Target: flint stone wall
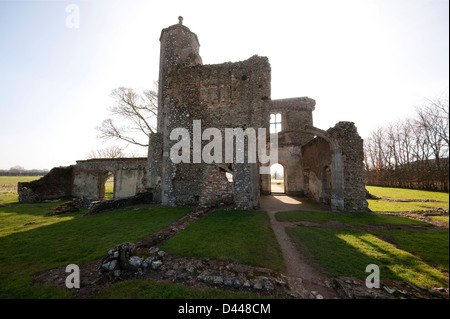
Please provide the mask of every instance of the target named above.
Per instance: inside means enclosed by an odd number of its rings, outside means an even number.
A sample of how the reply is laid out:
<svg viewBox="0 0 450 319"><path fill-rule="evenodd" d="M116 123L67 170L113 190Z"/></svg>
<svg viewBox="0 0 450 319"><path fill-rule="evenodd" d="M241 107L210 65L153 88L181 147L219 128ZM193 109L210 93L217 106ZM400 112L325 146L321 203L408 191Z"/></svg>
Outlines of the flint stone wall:
<svg viewBox="0 0 450 319"><path fill-rule="evenodd" d="M230 200L235 203L238 208L249 209L258 207L260 190L259 163L248 163L247 159L242 163L223 164L225 155L224 148L225 128L254 128L256 133L259 127L269 129L270 89L270 66L267 58L255 56L242 62L213 65L180 66L172 68L164 108L167 112L163 151L162 203L170 205L190 205L194 204L215 206ZM173 163L170 158L170 150L178 141L169 140L170 132L176 128L187 128L192 139L194 138L193 125L193 120L201 120L201 132L207 128L216 128L220 131L222 139L222 156L219 164L195 163L191 153L191 163ZM225 174L227 170L232 171L233 175L233 183L229 186ZM202 140L202 148L211 141Z"/></svg>

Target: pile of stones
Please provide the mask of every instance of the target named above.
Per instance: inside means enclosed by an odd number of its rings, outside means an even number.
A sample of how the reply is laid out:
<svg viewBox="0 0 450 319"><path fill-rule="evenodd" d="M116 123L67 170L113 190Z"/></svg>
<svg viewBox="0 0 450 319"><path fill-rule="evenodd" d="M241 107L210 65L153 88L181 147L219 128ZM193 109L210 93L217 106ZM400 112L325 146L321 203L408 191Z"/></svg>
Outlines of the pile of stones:
<svg viewBox="0 0 450 319"><path fill-rule="evenodd" d="M433 288L419 287L406 282L394 281L380 281L380 287L371 289L367 288L364 281L358 279L346 277L333 278L332 284L335 289L341 298L346 299L449 299L449 293L448 288Z"/></svg>
<svg viewBox="0 0 450 319"><path fill-rule="evenodd" d="M52 211L48 214L44 216L47 216L45 217L58 215L71 213L75 212L79 212L79 210L75 203L73 202L67 202L55 207L57 208L49 209Z"/></svg>
<svg viewBox="0 0 450 319"><path fill-rule="evenodd" d="M137 274L141 274L148 269L156 270L161 267L165 253L165 252L156 247L152 247L146 252L144 257L137 255L137 248L135 244L131 243L123 243L118 245L114 248L108 251L108 255L102 262L100 269L100 273L103 274L107 273L112 274L116 277L126 274L128 275L132 273Z"/></svg>

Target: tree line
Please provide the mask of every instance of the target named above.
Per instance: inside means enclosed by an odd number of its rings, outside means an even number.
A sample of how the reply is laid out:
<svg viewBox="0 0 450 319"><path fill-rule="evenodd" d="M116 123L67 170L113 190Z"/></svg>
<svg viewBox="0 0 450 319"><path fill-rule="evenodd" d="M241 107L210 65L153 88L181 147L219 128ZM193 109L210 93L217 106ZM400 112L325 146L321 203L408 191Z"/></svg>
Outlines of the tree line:
<svg viewBox="0 0 450 319"><path fill-rule="evenodd" d="M42 176L46 175L49 171L48 169L30 169L28 170L21 166L17 165L7 170L5 169L0 169L0 176Z"/></svg>
<svg viewBox="0 0 450 319"><path fill-rule="evenodd" d="M374 186L395 187L442 191L449 192L449 107L448 98L440 98L433 100L426 100L421 106L416 107L414 116L406 118L379 128L371 133L364 143L366 178L366 184Z"/></svg>

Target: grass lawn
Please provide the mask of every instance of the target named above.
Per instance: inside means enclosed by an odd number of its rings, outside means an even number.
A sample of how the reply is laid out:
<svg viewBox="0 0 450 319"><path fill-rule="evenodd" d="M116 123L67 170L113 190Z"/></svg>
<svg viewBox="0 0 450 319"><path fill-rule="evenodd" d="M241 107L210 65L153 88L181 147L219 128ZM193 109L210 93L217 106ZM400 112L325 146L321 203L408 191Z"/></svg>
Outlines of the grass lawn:
<svg viewBox="0 0 450 319"><path fill-rule="evenodd" d="M432 208L438 208L449 209L449 203L433 202L391 202L387 201L379 200L368 199L369 209L375 212L399 212L415 210L428 210Z"/></svg>
<svg viewBox="0 0 450 319"><path fill-rule="evenodd" d="M380 267L381 279L407 281L420 286L443 286L448 287L448 279L440 272L449 270L449 230L436 231L402 230L369 232L360 230L342 229L326 229L311 227L286 228L288 233L294 241L301 252L324 273L330 276L346 276L364 279L368 276L365 269L368 264L376 264ZM292 212L280 212L275 215L278 221L307 221L321 223L329 221L338 221L344 224L353 224L364 225L375 224L382 225L431 226L428 223L404 217L363 213L347 214L326 212L294 211ZM400 211L427 209L423 206L448 208L448 194L404 189L373 187L366 187L372 194L385 199L419 200L430 199L442 202L393 202L378 200L369 200L369 208L375 211L395 212ZM389 235L389 244L376 236ZM448 222L448 216L438 218Z"/></svg>
<svg viewBox="0 0 450 319"><path fill-rule="evenodd" d="M105 194L104 198L107 199L113 199L114 195L114 176L113 178L112 176L108 178L105 183Z"/></svg>
<svg viewBox="0 0 450 319"><path fill-rule="evenodd" d="M366 186L366 189L372 194L379 197L389 199L398 199L425 200L425 199L441 201L449 203L449 193L418 190L397 188L392 188L372 186Z"/></svg>
<svg viewBox="0 0 450 319"><path fill-rule="evenodd" d="M449 209L449 194L441 192L434 192L418 190L395 188L390 188L371 186L366 186L366 188L370 193L383 199L396 200L410 200L407 202L393 202L369 199L368 201L369 207L372 211L383 212L397 212L415 210L426 210L432 208L438 208ZM418 200L425 200L427 199L439 202L423 202Z"/></svg>
<svg viewBox="0 0 450 319"><path fill-rule="evenodd" d="M49 212L47 208L56 206L61 203L50 204L15 204L10 207L0 207L0 298L52 298L67 297L68 294L51 287L35 286L29 285L35 273L49 269L70 264L81 264L105 256L108 250L120 243L125 241L134 242L155 232L177 220L189 212L191 208L165 208L150 210L120 210L92 216L76 218L81 213L48 217L43 216Z"/></svg>
<svg viewBox="0 0 450 319"><path fill-rule="evenodd" d="M330 276L347 276L359 278L364 280L368 275L365 271L367 265L376 263L380 268L380 280L394 280L407 281L419 286L448 286L448 281L442 273L406 251L398 248L378 238L374 235L363 231L344 229L322 229L311 227L299 227L297 228L287 228L288 233L294 241L301 252L324 273Z"/></svg>
<svg viewBox="0 0 450 319"><path fill-rule="evenodd" d="M188 227L169 240L161 249L173 254L191 257L207 257L218 260L229 260L234 262L247 264L269 268L274 270L281 271L285 269L281 251L270 224L269 218L265 212L259 211L217 211L209 214L193 223Z"/></svg>
<svg viewBox="0 0 450 319"><path fill-rule="evenodd" d="M388 225L399 225L422 226L429 226L430 224L422 221L414 220L409 218L397 216L378 215L371 213L347 213L325 212L295 211L290 211L286 212L278 212L275 216L278 221L296 222L297 221L307 221L319 223L323 223L329 221L338 221L345 224L367 225L371 224Z"/></svg>
<svg viewBox="0 0 450 319"><path fill-rule="evenodd" d="M443 221L447 223L449 223L449 216L430 216L430 217L438 220Z"/></svg>
<svg viewBox="0 0 450 319"><path fill-rule="evenodd" d="M41 178L41 176L0 176L0 204L6 204L18 201L17 186L17 182L29 182Z"/></svg>
<svg viewBox="0 0 450 319"><path fill-rule="evenodd" d="M377 235L384 234L393 236L395 246L406 251L410 252L431 264L435 265L439 268L448 272L449 270L449 230L435 231L402 231L394 230L392 231L373 232Z"/></svg>

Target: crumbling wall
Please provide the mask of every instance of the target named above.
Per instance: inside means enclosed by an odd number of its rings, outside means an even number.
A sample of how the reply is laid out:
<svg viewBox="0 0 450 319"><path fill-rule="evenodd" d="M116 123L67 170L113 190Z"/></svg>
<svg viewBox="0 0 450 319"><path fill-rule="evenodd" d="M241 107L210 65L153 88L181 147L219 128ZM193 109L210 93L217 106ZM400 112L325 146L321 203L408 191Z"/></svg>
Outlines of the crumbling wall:
<svg viewBox="0 0 450 319"><path fill-rule="evenodd" d="M319 137L317 137L302 147L303 172L304 176L305 195L312 198L317 201L325 204L330 205L331 201L331 176L330 172L331 166L331 151L329 142Z"/></svg>
<svg viewBox="0 0 450 319"><path fill-rule="evenodd" d="M368 204L366 198L365 180L364 159L363 139L359 135L356 127L353 122L339 122L334 127L327 130L327 131L331 138L336 139L342 151L343 163L344 191L344 203L345 211L351 212L368 211Z"/></svg>
<svg viewBox="0 0 450 319"><path fill-rule="evenodd" d="M117 158L113 159L96 159L77 161L77 165L74 166L73 177L73 188L72 193L74 197L84 197L90 199L97 199L104 197L104 184L109 173L114 174L114 198L116 199L128 197L145 192L147 188L146 174L147 170L147 158Z"/></svg>
<svg viewBox="0 0 450 319"><path fill-rule="evenodd" d="M161 200L161 193L162 163L163 151L162 153L163 145L163 134L159 132L150 135L149 141L148 158L146 185L147 190L153 194L153 199L158 202L162 201Z"/></svg>
<svg viewBox="0 0 450 319"><path fill-rule="evenodd" d="M46 200L50 200L70 198L72 194L72 178L73 166L66 167L56 167L43 177L38 180L30 182L18 182L18 198L19 202L29 203L38 202Z"/></svg>
<svg viewBox="0 0 450 319"><path fill-rule="evenodd" d="M340 122L325 132L315 128L309 132L316 132L318 136L302 147L302 154L305 185L305 193L315 200L331 206L332 210L351 212L355 212L368 211L368 205L365 194L364 164L363 141L360 137L353 122Z"/></svg>

